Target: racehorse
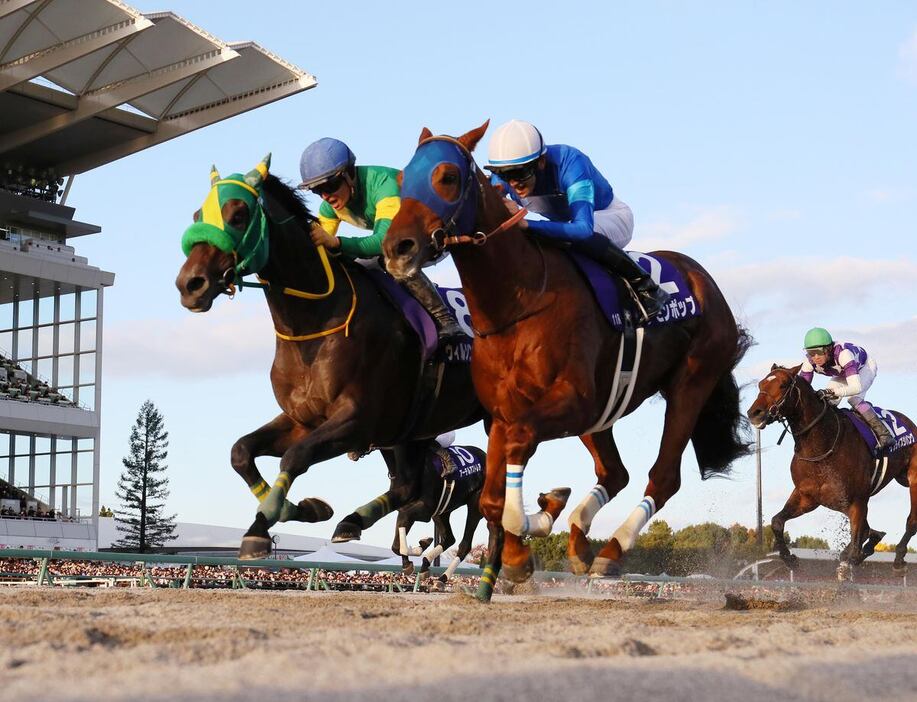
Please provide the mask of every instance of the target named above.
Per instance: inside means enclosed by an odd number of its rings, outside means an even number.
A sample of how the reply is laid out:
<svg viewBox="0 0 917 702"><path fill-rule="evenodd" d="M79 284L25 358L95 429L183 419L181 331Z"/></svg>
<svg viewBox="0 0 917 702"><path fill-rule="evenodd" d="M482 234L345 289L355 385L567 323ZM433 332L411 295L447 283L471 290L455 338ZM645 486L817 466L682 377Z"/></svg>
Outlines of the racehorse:
<svg viewBox="0 0 917 702"><path fill-rule="evenodd" d="M727 473L731 462L749 451L733 368L746 351L751 339L736 323L726 301L709 274L693 260L674 252L655 252L652 256L669 261L683 276L702 314L674 324L648 326L643 337L642 358L633 392L623 406L625 414L659 391L667 402L660 452L650 471L644 500L594 557L586 537L594 515L629 482L609 425L603 427L615 384L612 371L622 337L603 316L589 287L567 253L526 235L516 224L523 211L511 216L502 197L478 169L471 153L487 129L487 123L457 138L421 133L417 150L402 175L402 204L383 242L387 268L396 277L408 276L443 247L450 244L476 331L471 370L479 398L493 418L488 444L486 478L480 506L490 531L486 566L477 597L488 602L500 567L509 579L520 582L531 575L533 560L522 536L548 534L562 505L550 499L547 509L526 516L521 492L524 467L542 441L577 434L593 456L598 483L571 515L568 554L574 571L603 575L613 572L645 523L679 490L681 455L691 439L702 477Z"/></svg>
<svg viewBox="0 0 917 702"><path fill-rule="evenodd" d="M895 570L902 572L908 543L917 530L917 446L913 443L917 430L911 420L899 413L883 412L892 425L892 434L897 440L891 451L875 457L851 420L814 391L809 383L798 375L801 366L786 368L773 365L769 374L758 383L759 393L746 414L753 425L760 428L777 421L785 423L796 444L790 468L794 489L781 511L774 516L771 523L780 556L789 567L795 569L799 559L790 553L784 534L784 523L822 506L847 515L850 523L850 542L842 552L838 574L841 578L872 553L885 534L871 529L867 521L868 499L893 481L909 488L911 506L904 535L896 547Z"/></svg>
<svg viewBox="0 0 917 702"><path fill-rule="evenodd" d="M307 498L295 505L286 499L292 481L314 464L350 451L364 453L372 447L391 446L429 437L476 422L484 416L474 393L467 364L446 364L438 394L427 412L417 412L422 348L401 313L383 297L362 266L328 255L310 242L309 229L317 223L296 191L268 173L269 156L252 171L223 179L213 168L210 194L182 241L187 257L176 280L184 308L205 313L221 293L233 293L241 275L258 272L276 332L276 346L270 381L282 413L262 427L240 438L232 447L231 464L260 501L256 517L241 545L240 558L259 558L270 553L269 527L278 521L324 521L333 515L330 506L318 498ZM413 498L417 486L407 478L398 487L359 509L337 526L338 541L359 537L360 530ZM280 473L272 488L263 479L254 462L258 456L280 456Z"/></svg>
<svg viewBox="0 0 917 702"><path fill-rule="evenodd" d="M419 485L415 499L399 508L392 551L401 556L405 574L413 574L414 566L409 556L422 556L420 573L424 578L435 559L457 542L449 521L450 514L460 507L467 506L467 513L462 538L455 556L440 581L445 582L471 550L474 533L482 517L479 508L479 501L484 481L485 452L474 446L451 446L443 448L436 441L427 443L418 477L414 478ZM430 522L434 523L436 538L422 540L420 548L408 548L407 536L414 522ZM386 455L385 460L391 469L395 467L392 457ZM392 482L394 487L398 479L393 476Z"/></svg>

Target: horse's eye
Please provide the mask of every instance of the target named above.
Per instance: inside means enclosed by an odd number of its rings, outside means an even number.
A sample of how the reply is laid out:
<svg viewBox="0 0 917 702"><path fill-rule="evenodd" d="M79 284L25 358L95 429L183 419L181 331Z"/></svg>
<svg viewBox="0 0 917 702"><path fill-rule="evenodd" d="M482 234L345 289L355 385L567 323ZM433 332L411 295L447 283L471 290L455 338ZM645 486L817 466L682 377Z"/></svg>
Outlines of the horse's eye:
<svg viewBox="0 0 917 702"><path fill-rule="evenodd" d="M458 180L456 175L453 173L445 173L442 178L442 183L447 185L451 185L456 184Z"/></svg>

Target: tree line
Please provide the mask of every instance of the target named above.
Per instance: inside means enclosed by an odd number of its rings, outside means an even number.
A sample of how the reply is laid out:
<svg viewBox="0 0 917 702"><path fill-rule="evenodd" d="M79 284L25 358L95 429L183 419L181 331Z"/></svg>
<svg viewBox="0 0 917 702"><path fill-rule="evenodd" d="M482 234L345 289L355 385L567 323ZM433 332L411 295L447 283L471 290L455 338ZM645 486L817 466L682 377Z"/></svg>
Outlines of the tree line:
<svg viewBox="0 0 917 702"><path fill-rule="evenodd" d="M675 532L664 520L654 520L638 538L634 548L626 554L623 564L624 572L657 575L665 573L674 576L683 576L695 573L704 573L719 577L732 577L744 566L761 559L775 550L773 532L769 525L763 529L762 542L759 546L756 530L737 524L727 527L711 522L687 526ZM559 532L544 538L530 539L529 544L539 570L568 571L567 548L569 532ZM792 540L787 532L786 537L793 548L828 549L828 543L823 539L805 535ZM595 553L606 541L601 539L589 539Z"/></svg>

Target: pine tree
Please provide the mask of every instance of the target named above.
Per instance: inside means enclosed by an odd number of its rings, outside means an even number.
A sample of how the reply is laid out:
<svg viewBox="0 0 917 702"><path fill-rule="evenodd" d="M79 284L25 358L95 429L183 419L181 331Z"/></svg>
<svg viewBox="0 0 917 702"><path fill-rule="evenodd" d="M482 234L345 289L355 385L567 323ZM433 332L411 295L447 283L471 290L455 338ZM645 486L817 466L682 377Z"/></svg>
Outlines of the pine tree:
<svg viewBox="0 0 917 702"><path fill-rule="evenodd" d="M121 502L121 509L116 512L115 518L117 530L124 535L114 546L146 552L175 537L175 515L163 516L164 501L168 496L168 480L163 474L167 467L164 463L167 456L168 434L164 429L164 419L153 403L147 399L142 405L131 431L129 455L121 459L125 469L119 480L116 495Z"/></svg>

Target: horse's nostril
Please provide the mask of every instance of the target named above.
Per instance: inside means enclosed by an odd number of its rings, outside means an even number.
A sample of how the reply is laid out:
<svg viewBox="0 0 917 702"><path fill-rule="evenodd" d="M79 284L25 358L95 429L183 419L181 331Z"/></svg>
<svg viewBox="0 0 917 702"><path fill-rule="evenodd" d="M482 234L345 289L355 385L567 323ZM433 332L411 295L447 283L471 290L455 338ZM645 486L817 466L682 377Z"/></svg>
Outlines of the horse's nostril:
<svg viewBox="0 0 917 702"><path fill-rule="evenodd" d="M415 250L416 246L415 242L410 239L404 239L398 243L396 247L396 252L398 256L406 256L410 254Z"/></svg>
<svg viewBox="0 0 917 702"><path fill-rule="evenodd" d="M206 281L204 277L200 276L196 276L187 281L186 288L189 293L195 293L201 290L206 285Z"/></svg>

